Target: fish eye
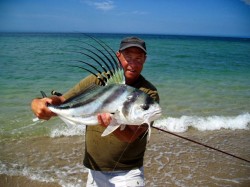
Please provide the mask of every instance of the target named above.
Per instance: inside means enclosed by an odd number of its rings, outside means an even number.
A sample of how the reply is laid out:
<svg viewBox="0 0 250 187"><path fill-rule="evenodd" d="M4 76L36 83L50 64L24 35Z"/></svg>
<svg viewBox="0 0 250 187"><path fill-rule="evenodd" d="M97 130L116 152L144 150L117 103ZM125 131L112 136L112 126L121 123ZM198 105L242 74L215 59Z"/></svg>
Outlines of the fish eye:
<svg viewBox="0 0 250 187"><path fill-rule="evenodd" d="M141 104L140 107L144 110L148 110L149 109L149 105L147 104Z"/></svg>
<svg viewBox="0 0 250 187"><path fill-rule="evenodd" d="M128 95L130 96L127 96L127 100L132 100L133 96L132 95Z"/></svg>

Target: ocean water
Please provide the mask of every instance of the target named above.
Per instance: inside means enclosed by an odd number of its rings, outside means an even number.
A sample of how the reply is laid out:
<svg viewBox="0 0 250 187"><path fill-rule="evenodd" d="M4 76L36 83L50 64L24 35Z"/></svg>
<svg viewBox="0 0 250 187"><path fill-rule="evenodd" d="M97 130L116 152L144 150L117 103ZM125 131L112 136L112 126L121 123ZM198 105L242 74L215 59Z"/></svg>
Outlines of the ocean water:
<svg viewBox="0 0 250 187"><path fill-rule="evenodd" d="M75 52L84 51L84 47L89 47L86 43L97 46L95 42L85 35L78 33L1 33L0 38L0 97L1 101L0 114L0 143L1 147L0 164L0 174L24 176L42 182L56 182L62 186L79 185L84 184L83 180L77 173L86 173L86 169L81 166L82 153L77 150L82 150L84 127L80 126L68 129L62 121L56 118L46 121L32 121L35 117L30 110L30 103L33 98L41 97L40 90L42 90L49 95L52 89L62 93L66 91L89 73L75 66L83 65L76 60L87 60L85 56ZM136 35L146 40L148 52L147 60L142 74L157 87L160 95L160 103L163 109L163 116L154 124L163 129L190 137L206 138L205 142L213 141L212 145L227 149L230 152L234 151L246 159L250 159L249 133L250 117L250 39L240 38L207 37L193 36L142 35ZM165 175L148 175L147 183L150 187L160 181L159 186L166 184L176 186L210 186L215 183L207 183L203 176L197 177L194 170L180 175L175 175L179 171L173 163L168 160L172 157L167 154L167 150L176 143L177 147L173 155L177 157L182 151L194 157L199 152L199 158L206 158L210 164L209 152L206 148L200 149L206 151L202 157L202 153L191 146L186 151L184 145L178 147L182 140L175 140L168 147L158 144L163 142L155 142L149 146L149 155L160 149L160 155L155 155L158 159L155 165L150 164L147 156L146 167L158 171L164 171ZM239 172L230 176L216 175L207 180L216 181L217 186L239 186L250 183L250 164L240 164L240 168L234 164L231 169ZM115 51L118 49L120 40L127 35L123 34L90 34L105 42ZM64 138L77 140L74 150L57 150L53 149L54 142L64 145ZM79 162L68 166L65 160L76 158ZM172 184L163 180L167 177L176 179ZM50 147L41 147L46 141ZM167 170L169 161L173 170ZM53 161L61 155L61 161ZM19 159L14 160L12 155L17 155ZM202 168L204 161L196 167ZM226 169L231 168L228 160ZM26 149L29 144L33 148L29 150ZM213 157L213 162L221 159ZM27 156L31 156L31 161L27 160ZM196 183L191 182L195 177ZM40 154L35 156L37 150ZM36 158L44 160L39 162ZM189 166L185 166L187 171ZM162 177L156 180L158 176Z"/></svg>

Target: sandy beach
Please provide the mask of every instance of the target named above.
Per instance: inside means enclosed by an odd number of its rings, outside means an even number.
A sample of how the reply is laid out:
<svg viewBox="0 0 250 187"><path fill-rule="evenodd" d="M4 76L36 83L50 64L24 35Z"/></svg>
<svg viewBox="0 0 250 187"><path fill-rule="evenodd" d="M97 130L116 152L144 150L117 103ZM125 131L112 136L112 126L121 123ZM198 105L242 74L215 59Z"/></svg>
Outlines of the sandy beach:
<svg viewBox="0 0 250 187"><path fill-rule="evenodd" d="M79 53L69 53L69 51L85 51L86 43L96 46L96 42L79 33L1 33L0 46L2 54L1 63L1 78L0 147L0 187L49 186L76 187L85 186L87 173L87 169L82 164L84 149L84 127L76 126L68 128L59 118L52 119L47 122L34 122L30 106L32 98L41 97L40 90L48 94L53 90L64 93L76 83L89 73L74 67L84 65L77 60L90 61ZM250 73L249 55L250 48L249 39L245 38L189 36L181 35L176 36L164 35L139 34L138 36L146 40L150 51L142 75L155 85L159 92L163 114L161 119L154 124L175 132L184 132L179 134L246 159L250 160L250 96L249 87ZM146 186L195 187L205 186L232 187L250 186L250 165L246 162L165 133L153 130L144 159ZM130 35L113 33L97 34L93 32L93 36L103 41L113 49L116 49L122 37Z"/></svg>
<svg viewBox="0 0 250 187"><path fill-rule="evenodd" d="M61 186L55 183L51 183L41 182L29 179L27 177L19 176L8 176L4 174L1 174L0 177L0 186L3 187L36 187L59 187Z"/></svg>
<svg viewBox="0 0 250 187"><path fill-rule="evenodd" d="M201 146L168 134L153 129L152 136L147 148L144 164L145 168L146 186L233 186L246 187L250 185L250 164L248 163ZM1 149L4 153L0 155L2 162L6 162L6 168L9 163L16 163L16 168L29 167L33 170L41 170L45 171L51 168L62 168L68 165L82 165L84 146L84 136L73 136L71 137L64 137L54 138L46 137L21 140L17 140L1 143ZM250 131L228 131L208 132L204 133L191 130L181 135L231 153L246 159L250 159ZM15 175L0 174L0 186L7 187L13 187L17 186L22 187L32 186L41 187L50 187L67 186L65 181L73 183L81 186L85 186L87 173L84 168L82 173L72 173L65 175L70 179L62 181L56 173L50 173L50 181L44 181L38 178L32 180L32 175L24 175L26 173Z"/></svg>

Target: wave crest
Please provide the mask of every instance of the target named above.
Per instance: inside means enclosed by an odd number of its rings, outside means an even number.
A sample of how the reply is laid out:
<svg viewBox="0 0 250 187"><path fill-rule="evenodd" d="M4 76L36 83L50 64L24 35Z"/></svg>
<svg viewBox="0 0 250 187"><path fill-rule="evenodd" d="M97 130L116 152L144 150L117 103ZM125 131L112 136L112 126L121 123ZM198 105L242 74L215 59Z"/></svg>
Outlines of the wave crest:
<svg viewBox="0 0 250 187"><path fill-rule="evenodd" d="M64 127L66 128L61 128L53 129L50 133L50 137L54 138L62 136L68 136L81 135L85 134L85 129L87 128L83 125L73 125L69 127L67 126Z"/></svg>
<svg viewBox="0 0 250 187"><path fill-rule="evenodd" d="M163 129L173 132L186 132L191 127L199 131L210 131L224 129L235 130L239 129L248 130L250 129L250 115L249 113L245 113L237 116L228 116L230 117L222 116L211 116L207 117L195 116L183 116L179 118L175 118L171 117L160 119L155 121L154 126ZM50 137L55 138L55 137L66 136L83 135L85 132L85 126L83 125L74 125L74 126L54 129L50 132Z"/></svg>
<svg viewBox="0 0 250 187"><path fill-rule="evenodd" d="M187 131L190 127L192 127L200 131L207 131L207 130L211 131L213 130L228 129L232 130L241 129L249 130L250 119L250 115L249 113L245 113L240 115L231 117L219 116L200 117L198 116L183 116L179 118L167 117L169 118L158 120L156 121L155 126L173 132L183 132Z"/></svg>

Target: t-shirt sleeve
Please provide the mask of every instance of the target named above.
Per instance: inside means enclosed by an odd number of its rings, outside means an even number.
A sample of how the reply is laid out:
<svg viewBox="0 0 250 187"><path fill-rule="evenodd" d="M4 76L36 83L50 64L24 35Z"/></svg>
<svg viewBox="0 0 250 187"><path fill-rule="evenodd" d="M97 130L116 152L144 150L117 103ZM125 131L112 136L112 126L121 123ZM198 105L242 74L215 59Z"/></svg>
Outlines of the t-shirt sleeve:
<svg viewBox="0 0 250 187"><path fill-rule="evenodd" d="M83 79L72 88L65 93L64 92L63 96L66 100L74 96L88 88L91 84L98 84L97 81L96 77L92 75L89 76Z"/></svg>

